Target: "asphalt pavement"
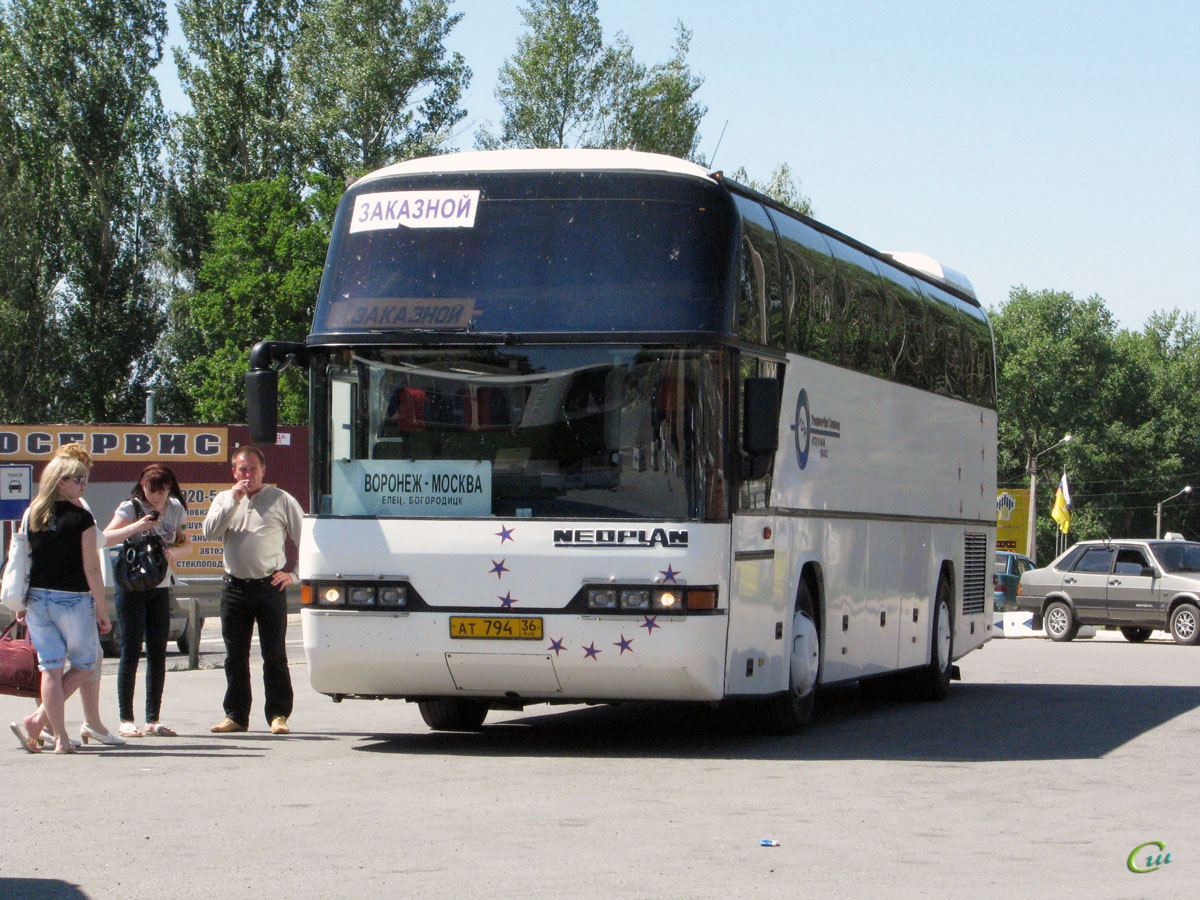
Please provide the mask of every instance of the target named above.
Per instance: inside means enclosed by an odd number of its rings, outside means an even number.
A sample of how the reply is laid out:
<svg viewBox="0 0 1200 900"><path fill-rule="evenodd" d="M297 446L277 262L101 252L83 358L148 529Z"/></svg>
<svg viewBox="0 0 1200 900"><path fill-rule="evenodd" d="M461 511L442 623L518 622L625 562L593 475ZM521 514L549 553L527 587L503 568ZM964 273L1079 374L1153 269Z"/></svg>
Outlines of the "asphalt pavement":
<svg viewBox="0 0 1200 900"><path fill-rule="evenodd" d="M90 746L73 756L28 755L9 736L0 766L9 811L0 852L0 897L4 900L91 900L331 898L737 898L819 897L1104 898L1189 896L1200 870L1194 824L1200 798L1194 766L1200 729L1200 650L1157 639L1135 646L1111 634L1063 645L1040 639L997 639L960 661L963 677L943 703L896 703L844 688L826 691L810 729L795 738L739 734L734 719L704 708L660 705L530 707L523 712L492 713L479 734L431 733L412 705L396 701L332 703L308 687L299 627L288 630L297 703L290 737L270 736L257 697L249 734L213 735L206 728L220 717L224 679L220 668L168 671L162 718L181 732L178 738L144 738L119 749ZM24 715L32 701L0 695L0 724ZM223 654L212 622L201 645L204 666L218 665ZM115 660L105 662L104 709L115 711ZM171 653L169 669L186 667L186 655ZM68 717L78 729L79 702L71 700Z"/></svg>

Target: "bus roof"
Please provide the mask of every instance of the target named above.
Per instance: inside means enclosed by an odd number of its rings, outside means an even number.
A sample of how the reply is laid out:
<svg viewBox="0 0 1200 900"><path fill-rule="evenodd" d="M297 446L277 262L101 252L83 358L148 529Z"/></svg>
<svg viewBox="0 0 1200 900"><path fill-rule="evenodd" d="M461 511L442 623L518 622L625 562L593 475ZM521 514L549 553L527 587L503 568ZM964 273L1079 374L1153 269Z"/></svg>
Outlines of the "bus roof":
<svg viewBox="0 0 1200 900"><path fill-rule="evenodd" d="M504 171L642 171L686 175L714 181L709 171L702 166L667 155L630 150L586 149L507 149L491 151L471 151L419 158L393 164L363 176L355 185L393 176L421 174Z"/></svg>
<svg viewBox="0 0 1200 900"><path fill-rule="evenodd" d="M854 245L886 263L897 264L961 293L978 306L979 302L970 280L962 273L945 266L926 254L914 252L881 252L827 225L781 205L776 200L728 179L719 171L711 171L700 165L668 155L633 150L607 149L546 148L542 149L511 149L457 152L417 158L392 164L362 176L350 188L395 176L464 173L537 171L644 172L690 176L738 190L801 218L838 240Z"/></svg>

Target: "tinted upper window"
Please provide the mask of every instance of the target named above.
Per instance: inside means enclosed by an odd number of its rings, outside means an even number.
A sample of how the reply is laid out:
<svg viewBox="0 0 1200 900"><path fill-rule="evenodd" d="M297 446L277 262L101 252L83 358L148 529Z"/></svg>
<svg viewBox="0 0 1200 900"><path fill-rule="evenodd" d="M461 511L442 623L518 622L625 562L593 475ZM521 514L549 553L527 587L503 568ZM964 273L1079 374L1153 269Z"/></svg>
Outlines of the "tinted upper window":
<svg viewBox="0 0 1200 900"><path fill-rule="evenodd" d="M714 184L679 176L600 172L574 174L527 172L429 175L374 180L346 193L336 217L315 317L313 334L440 329L485 332L732 331L732 313L727 302L738 233L728 195Z"/></svg>
<svg viewBox="0 0 1200 900"><path fill-rule="evenodd" d="M1166 571L1183 573L1190 572L1200 572L1200 543L1173 541L1157 542L1151 545L1154 553Z"/></svg>
<svg viewBox="0 0 1200 900"><path fill-rule="evenodd" d="M1139 548L1121 548L1117 554L1113 573L1131 575L1140 575L1143 568L1147 567L1149 564L1145 556Z"/></svg>
<svg viewBox="0 0 1200 900"><path fill-rule="evenodd" d="M1077 572L1096 573L1108 573L1111 569L1114 552L1113 548L1099 547L1087 547L1077 560L1073 570Z"/></svg>

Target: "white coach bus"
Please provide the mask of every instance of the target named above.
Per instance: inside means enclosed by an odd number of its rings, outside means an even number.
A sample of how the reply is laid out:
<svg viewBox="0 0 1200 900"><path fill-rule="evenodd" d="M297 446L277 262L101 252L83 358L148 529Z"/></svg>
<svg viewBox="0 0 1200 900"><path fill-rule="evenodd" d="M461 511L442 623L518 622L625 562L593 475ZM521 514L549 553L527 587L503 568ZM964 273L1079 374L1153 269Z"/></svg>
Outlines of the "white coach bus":
<svg viewBox="0 0 1200 900"><path fill-rule="evenodd" d="M312 687L334 698L409 699L432 729L478 729L490 708L519 709L528 704L658 700L744 703L766 731L793 732L808 720L818 686L881 677L912 696L944 697L959 657L989 639L992 617L989 565L995 546L996 417L994 353L990 325L967 280L920 255L883 254L697 165L664 156L626 151L545 150L462 153L399 163L365 176L347 190L336 216L311 334L305 343L263 342L253 351L246 389L254 439L273 441L277 370L293 362L306 368L311 385L312 501L300 548L304 644Z"/></svg>

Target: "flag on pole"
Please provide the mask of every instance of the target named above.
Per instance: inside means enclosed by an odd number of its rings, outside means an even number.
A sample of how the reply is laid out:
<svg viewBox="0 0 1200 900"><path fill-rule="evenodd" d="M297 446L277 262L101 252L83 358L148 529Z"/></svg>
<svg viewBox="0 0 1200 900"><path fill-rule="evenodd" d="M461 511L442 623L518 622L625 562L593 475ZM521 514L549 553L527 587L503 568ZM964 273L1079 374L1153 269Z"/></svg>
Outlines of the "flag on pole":
<svg viewBox="0 0 1200 900"><path fill-rule="evenodd" d="M1064 534L1069 533L1070 521L1070 513L1072 506L1065 469L1056 491L1051 516L1059 526L1060 531Z"/></svg>

